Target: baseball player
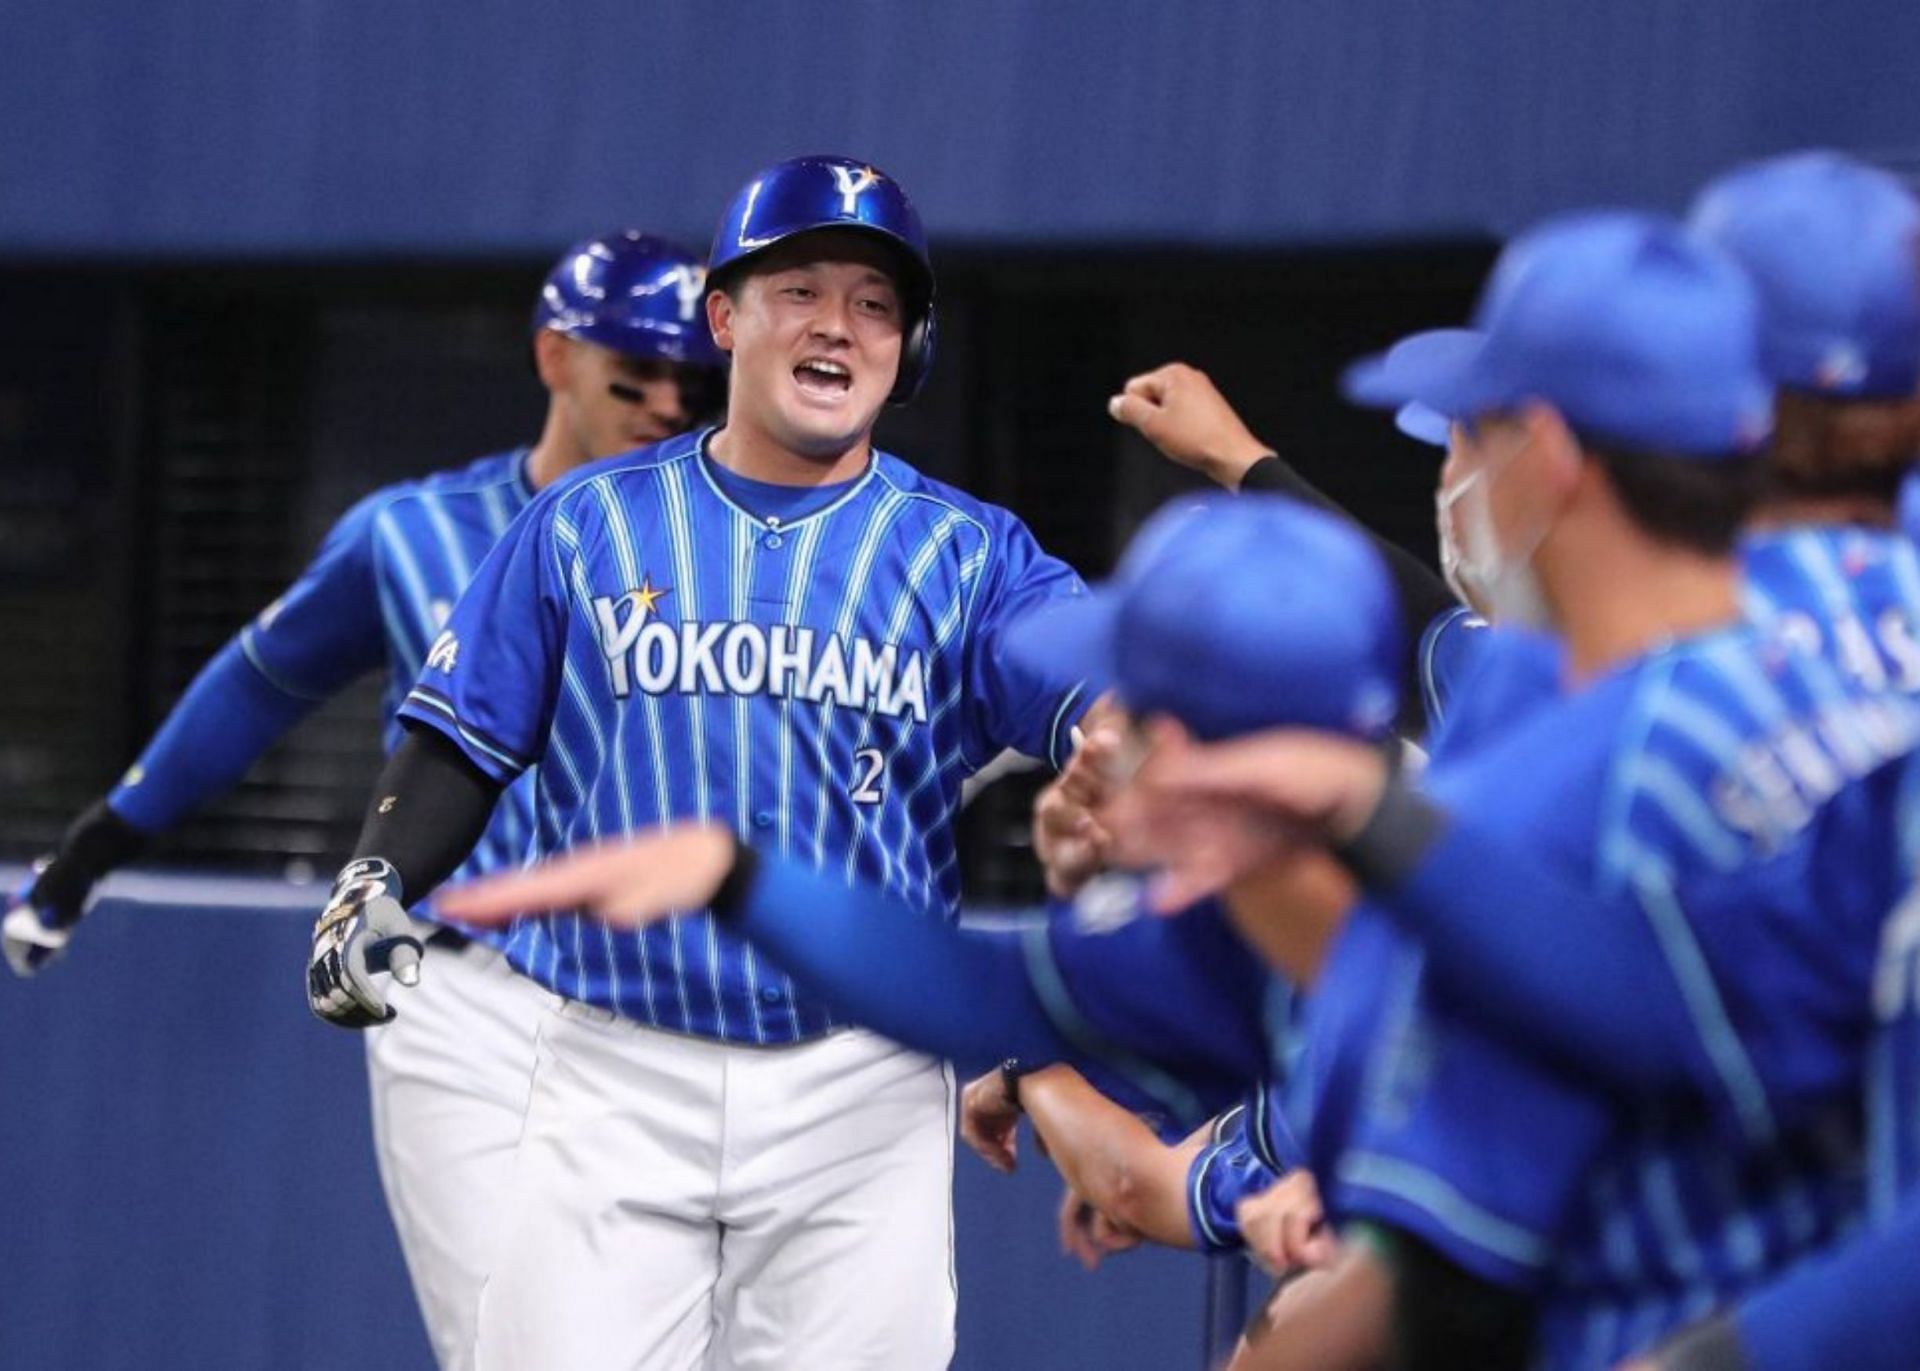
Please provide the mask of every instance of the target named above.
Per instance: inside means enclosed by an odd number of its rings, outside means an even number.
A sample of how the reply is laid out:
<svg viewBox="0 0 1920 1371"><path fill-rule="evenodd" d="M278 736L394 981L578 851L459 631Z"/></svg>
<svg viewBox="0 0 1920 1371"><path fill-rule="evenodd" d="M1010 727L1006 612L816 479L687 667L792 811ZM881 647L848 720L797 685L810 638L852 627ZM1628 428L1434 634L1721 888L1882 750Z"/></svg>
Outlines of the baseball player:
<svg viewBox="0 0 1920 1371"><path fill-rule="evenodd" d="M1175 920L1138 918L1148 896L1139 878L1113 877L1054 907L1044 925L1017 931L964 929L918 916L898 897L870 887L852 891L759 843L711 825L686 825L556 862L546 870L443 895L465 917L499 918L523 894L540 908L587 904L611 922L657 927L670 910L714 901L726 925L859 1021L972 1067L1011 1058L1010 1081L1048 1063L1068 1061L1110 1098L1188 1129L1199 1125L1277 1070L1284 1041L1272 1031L1287 992L1236 935L1217 901ZM1009 645L1015 657L1111 677L1129 709L1177 714L1204 737L1233 737L1279 718L1310 719L1370 740L1383 738L1394 709L1401 646L1392 585L1376 554L1348 523L1284 500L1267 497L1240 501L1181 501L1157 514L1140 532L1107 591L1031 616Z"/></svg>
<svg viewBox="0 0 1920 1371"><path fill-rule="evenodd" d="M1478 519L1499 602L1546 611L1566 633L1571 693L1432 779L1427 794L1381 786L1377 763L1328 740L1240 747L1229 781L1224 750L1161 759L1160 785L1214 767L1203 793L1290 794L1270 812L1326 826L1385 909L1421 934L1432 964L1530 928L1530 954L1556 964L1569 949L1537 935L1546 921L1608 928L1613 947L1582 939L1593 1002L1513 1013L1527 993L1489 986L1475 1010L1500 1023L1528 1022L1528 1051L1579 1053L1578 1039L1690 1042L1664 1066L1669 1087L1695 1086L1713 1109L1615 1108L1546 1147L1540 1099L1592 1087L1544 1078L1534 1099L1488 1084L1501 1047L1424 1033L1401 1048L1374 1109L1342 1156L1333 1209L1384 1228L1403 1294L1449 1266L1504 1284L1544 1270L1540 1339L1549 1365L1601 1366L1677 1324L1687 1306L1734 1294L1839 1232L1858 1207L1842 1140L1850 1078L1830 1044L1764 1053L1765 1031L1719 993L1725 980L1771 981L1778 1015L1789 1018L1858 974L1859 952L1811 931L1879 920L1891 885L1872 775L1915 741L1912 705L1850 684L1827 663L1734 622L1734 562L1710 540L1731 538L1741 476L1731 458L1765 401L1753 358L1752 300L1738 275L1669 226L1618 215L1548 225L1510 246L1481 306L1488 339L1421 367L1374 366L1355 375L1362 397L1392 404L1415 397L1473 416L1471 455L1486 477ZM1660 968L1681 993L1647 996L1637 968ZM1497 1145L1509 1129L1529 1142L1530 1165L1519 1167ZM1769 950L1756 929L1804 931Z"/></svg>
<svg viewBox="0 0 1920 1371"><path fill-rule="evenodd" d="M316 1013L353 1027L387 1016L378 966L417 979L419 949L398 905L436 887L466 853L500 793L537 761L534 851L549 854L650 823L708 818L738 826L839 890L857 879L926 914L952 915L959 893L953 821L963 779L1008 746L1060 764L1083 701L1079 683L1026 672L1002 652L1003 626L1025 609L1084 589L1010 514L924 478L870 441L882 405L911 398L931 363L934 282L920 221L897 182L846 157L804 157L769 168L744 187L724 216L711 253L707 321L732 367L724 425L586 468L537 498L479 570L400 714L408 734L380 782L359 847L316 931L309 986ZM577 913L521 920L508 939L508 960L561 999L544 1023L518 1159L510 1238L481 1306L479 1362L496 1367L942 1367L954 1335L950 1210L952 1091L944 1066L844 1023L694 901L687 917L640 932L618 931Z"/></svg>
<svg viewBox="0 0 1920 1371"><path fill-rule="evenodd" d="M549 274L533 313L532 353L551 400L536 443L373 493L342 517L305 573L204 668L120 785L77 820L4 916L4 953L16 973L32 976L65 950L99 880L238 778L255 759L317 704L376 666L387 667L388 747L402 735L393 715L477 565L534 493L575 467L682 430L716 390L718 356L705 329L699 259L656 238L631 231L583 242L567 252ZM506 968L498 932L459 929L422 905L426 939L444 950L433 986L411 1001L407 1017L366 1038L376 1147L383 1183L434 1350L443 1367L463 1366L525 1099L541 991ZM475 875L520 861L535 826L530 783L508 795L463 869Z"/></svg>
<svg viewBox="0 0 1920 1371"><path fill-rule="evenodd" d="M1920 690L1920 662L1913 649L1920 620L1920 566L1908 541L1892 531L1898 487L1920 453L1920 273L1913 253L1920 207L1897 179L1834 153L1803 153L1748 165L1717 179L1699 197L1690 220L1694 229L1741 261L1763 301L1763 358L1779 390L1768 488L1743 551L1747 613L1799 644L1823 654L1869 689ZM1892 1213L1915 1183L1920 1089L1909 986L1914 938L1904 901L1881 931L1870 995L1878 1037L1866 1057L1870 1214L1877 1219ZM1753 1329L1732 1319L1689 1335L1659 1357L1667 1366L1705 1365L1709 1356L1752 1356L1769 1366L1863 1365L1871 1346L1909 1356L1896 1309L1889 1320L1868 1321L1845 1357L1822 1334L1789 1333L1778 1316ZM1864 963L1829 1006L1801 1011L1855 1033L1869 1009ZM1639 1058L1603 1050L1604 1070L1624 1074ZM1902 832L1903 870L1913 871L1915 833ZM1767 1298L1755 1302L1760 1311L1794 1308ZM1848 1303L1857 1319L1869 1306L1855 1294ZM1736 977L1723 988L1730 997L1749 987ZM1584 982L1559 988L1577 997L1588 989Z"/></svg>

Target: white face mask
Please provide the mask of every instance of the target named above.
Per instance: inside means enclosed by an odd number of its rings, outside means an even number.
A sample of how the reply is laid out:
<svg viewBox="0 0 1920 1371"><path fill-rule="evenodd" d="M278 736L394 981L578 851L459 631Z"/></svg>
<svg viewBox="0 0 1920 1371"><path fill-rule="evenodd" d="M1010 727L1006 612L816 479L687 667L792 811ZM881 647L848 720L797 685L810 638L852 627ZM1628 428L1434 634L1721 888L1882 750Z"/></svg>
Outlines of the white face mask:
<svg viewBox="0 0 1920 1371"><path fill-rule="evenodd" d="M1523 542L1525 547L1507 551L1500 546L1491 509L1491 485L1526 445L1522 444L1494 463L1474 471L1436 496L1442 571L1452 589L1495 623L1534 628L1551 628L1551 614L1530 560L1549 530L1550 521L1544 521ZM1458 543L1452 537L1456 503L1460 522Z"/></svg>
<svg viewBox="0 0 1920 1371"><path fill-rule="evenodd" d="M1436 520L1440 570L1446 583L1456 596L1476 611L1484 614L1488 608L1485 587L1473 580L1454 534L1454 506L1459 503L1464 493L1475 486L1480 477L1477 472L1451 485L1443 485L1436 494Z"/></svg>

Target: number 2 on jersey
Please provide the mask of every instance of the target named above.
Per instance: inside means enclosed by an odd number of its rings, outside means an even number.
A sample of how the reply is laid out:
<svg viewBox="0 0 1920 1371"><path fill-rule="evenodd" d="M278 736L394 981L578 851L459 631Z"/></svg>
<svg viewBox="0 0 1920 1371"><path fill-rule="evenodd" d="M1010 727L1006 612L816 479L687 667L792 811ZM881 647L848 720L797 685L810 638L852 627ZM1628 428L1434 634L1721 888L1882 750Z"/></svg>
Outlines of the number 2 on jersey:
<svg viewBox="0 0 1920 1371"><path fill-rule="evenodd" d="M883 801L883 789L881 778L885 763L883 751L876 748L861 748L855 752L856 778L850 797L855 804L876 805Z"/></svg>

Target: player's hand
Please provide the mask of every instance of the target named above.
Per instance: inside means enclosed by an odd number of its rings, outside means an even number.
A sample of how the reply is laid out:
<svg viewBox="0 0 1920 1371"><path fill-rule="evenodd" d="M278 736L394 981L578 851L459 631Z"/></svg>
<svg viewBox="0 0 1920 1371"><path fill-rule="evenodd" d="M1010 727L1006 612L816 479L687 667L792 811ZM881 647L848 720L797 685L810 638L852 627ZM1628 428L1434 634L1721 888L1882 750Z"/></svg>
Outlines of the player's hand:
<svg viewBox="0 0 1920 1371"><path fill-rule="evenodd" d="M1338 1242L1325 1221L1324 1210L1311 1173L1301 1168L1287 1173L1265 1191L1241 1199L1236 1207L1236 1219L1249 1252L1269 1273L1276 1275L1300 1268L1323 1268L1331 1265L1339 1251Z"/></svg>
<svg viewBox="0 0 1920 1371"><path fill-rule="evenodd" d="M480 925L501 925L524 913L587 910L614 927L635 928L659 922L675 914L709 907L733 866L740 849L731 832L715 825L689 824L653 830L608 843L576 849L522 871L492 877L444 891L436 899L436 908L453 918Z"/></svg>
<svg viewBox="0 0 1920 1371"><path fill-rule="evenodd" d="M388 862L374 857L349 863L338 876L328 904L315 924L308 974L309 1005L319 1018L342 1028L363 1029L397 1018L397 1011L387 1005L375 975L387 971L403 986L418 984L425 932L410 918L400 900L399 880Z"/></svg>
<svg viewBox="0 0 1920 1371"><path fill-rule="evenodd" d="M1272 451L1253 435L1205 373L1178 361L1132 378L1107 404L1113 419L1138 431L1168 459L1205 476L1229 490L1238 490L1247 470Z"/></svg>
<svg viewBox="0 0 1920 1371"><path fill-rule="evenodd" d="M1160 912L1178 911L1308 846L1336 844L1355 837L1378 805L1389 776L1385 758L1369 744L1339 735L1299 729L1273 730L1215 744L1197 744L1176 721L1161 719L1149 726L1152 743L1145 765L1103 816L1113 834L1116 859L1128 866L1162 870L1152 901Z"/></svg>
<svg viewBox="0 0 1920 1371"><path fill-rule="evenodd" d="M1112 769L1124 743L1125 717L1110 694L1095 702L1080 723L1081 741L1062 773L1041 792L1035 803L1032 834L1035 852L1042 864L1049 893L1060 898L1071 898L1092 878L1108 868L1111 837L1095 817L1116 789Z"/></svg>
<svg viewBox="0 0 1920 1371"><path fill-rule="evenodd" d="M11 970L19 977L31 978L60 956L69 942L77 916L63 919L59 911L43 902L35 903L35 889L53 858L43 857L35 862L25 882L7 901L4 918L0 918L0 947Z"/></svg>
<svg viewBox="0 0 1920 1371"><path fill-rule="evenodd" d="M1064 1187L1058 1214L1058 1227L1063 1252L1075 1258L1089 1272L1096 1270L1105 1257L1131 1250L1144 1241L1138 1232L1111 1219L1069 1185Z"/></svg>
<svg viewBox="0 0 1920 1371"><path fill-rule="evenodd" d="M102 798L77 817L63 835L56 851L35 861L25 884L0 904L0 949L14 974L30 978L64 953L75 929L95 901L100 882L111 871L139 853L149 836L133 827Z"/></svg>
<svg viewBox="0 0 1920 1371"><path fill-rule="evenodd" d="M960 1112L960 1133L963 1141L992 1168L1011 1174L1017 1167L1019 1109L1007 1096L1003 1074L996 1068L971 1081L962 1092Z"/></svg>

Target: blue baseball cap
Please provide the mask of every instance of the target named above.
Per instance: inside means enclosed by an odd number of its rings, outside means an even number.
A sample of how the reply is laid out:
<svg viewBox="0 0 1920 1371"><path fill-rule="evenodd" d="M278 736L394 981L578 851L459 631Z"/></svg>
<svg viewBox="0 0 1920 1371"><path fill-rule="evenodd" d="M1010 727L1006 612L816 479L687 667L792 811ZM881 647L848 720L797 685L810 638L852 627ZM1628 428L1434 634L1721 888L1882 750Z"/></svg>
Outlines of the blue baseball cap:
<svg viewBox="0 0 1920 1371"><path fill-rule="evenodd" d="M1481 296L1468 337L1441 341L1436 331L1354 364L1342 380L1347 397L1363 405L1394 408L1414 401L1458 420L1520 407L1529 402L1549 403L1581 434L1632 448L1704 458L1744 455L1758 449L1771 427L1771 394L1758 359L1759 310L1753 289L1738 266L1665 216L1625 211L1599 211L1556 217L1520 235L1504 250Z"/></svg>
<svg viewBox="0 0 1920 1371"><path fill-rule="evenodd" d="M1834 152L1811 150L1741 166L1711 181L1694 202L1688 226L1744 266L1761 296L1761 360L1772 380L1782 386L1848 397L1908 397L1920 386L1920 202L1895 176Z"/></svg>
<svg viewBox="0 0 1920 1371"><path fill-rule="evenodd" d="M1085 596L1045 605L1013 623L1005 646L1012 659L1054 677L1085 676L1093 689L1116 688L1124 704L1136 714L1169 713L1202 739L1221 739L1281 725L1314 727L1371 737L1383 733L1397 711L1402 632L1398 602L1386 567L1363 533L1346 521L1280 496L1198 496L1175 501L1156 513L1135 536L1114 577Z"/></svg>
<svg viewBox="0 0 1920 1371"><path fill-rule="evenodd" d="M1466 329L1437 329L1409 336L1393 346L1386 356L1400 366L1433 365L1437 362L1467 356L1483 337L1477 331ZM1397 428L1408 437L1433 446L1447 447L1453 418L1419 401L1410 401L1397 408L1394 421Z"/></svg>
<svg viewBox="0 0 1920 1371"><path fill-rule="evenodd" d="M1406 436L1424 444L1446 448L1450 439L1451 422L1448 417L1419 402L1409 402L1398 409L1394 420L1396 428Z"/></svg>

